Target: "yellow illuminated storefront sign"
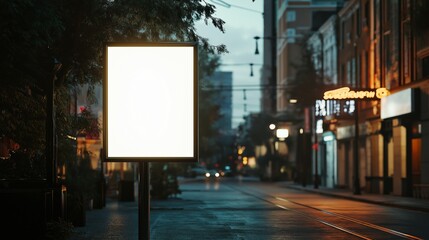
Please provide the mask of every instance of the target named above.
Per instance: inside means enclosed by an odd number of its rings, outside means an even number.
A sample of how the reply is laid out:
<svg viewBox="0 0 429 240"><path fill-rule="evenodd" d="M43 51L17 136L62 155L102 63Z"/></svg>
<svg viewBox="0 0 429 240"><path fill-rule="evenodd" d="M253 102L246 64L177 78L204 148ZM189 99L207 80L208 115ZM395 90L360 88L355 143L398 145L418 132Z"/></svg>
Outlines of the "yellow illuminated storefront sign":
<svg viewBox="0 0 429 240"><path fill-rule="evenodd" d="M322 97L326 100L333 99L356 99L354 100L361 99L380 99L385 96L389 95L389 91L385 88L380 88L373 90L352 90L348 87L344 87L337 89L324 92L324 97Z"/></svg>

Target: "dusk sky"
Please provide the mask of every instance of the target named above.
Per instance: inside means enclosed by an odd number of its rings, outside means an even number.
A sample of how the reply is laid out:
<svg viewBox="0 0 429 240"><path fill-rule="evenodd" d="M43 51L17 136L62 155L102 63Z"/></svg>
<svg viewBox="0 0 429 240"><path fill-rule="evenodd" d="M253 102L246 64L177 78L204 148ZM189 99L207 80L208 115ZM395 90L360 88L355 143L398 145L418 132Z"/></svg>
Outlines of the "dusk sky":
<svg viewBox="0 0 429 240"><path fill-rule="evenodd" d="M263 35L263 0L235 0L233 1L211 0L207 2L216 5L216 12L215 16L225 20L225 34L210 25L206 26L203 22L197 23L197 30L198 34L209 39L209 42L214 45L225 44L229 52L222 55L221 59L222 65L220 71L233 71L233 85L235 90L233 92L233 115L232 124L233 128L237 127L240 122L243 122L243 116L253 112L259 112L260 108L260 90L251 90L256 88L260 81L260 69L262 65L263 42L260 39L258 43L260 54L255 56L255 42L254 37ZM250 63L254 63L253 70L254 76L250 77ZM246 88L246 101L244 98L243 88Z"/></svg>

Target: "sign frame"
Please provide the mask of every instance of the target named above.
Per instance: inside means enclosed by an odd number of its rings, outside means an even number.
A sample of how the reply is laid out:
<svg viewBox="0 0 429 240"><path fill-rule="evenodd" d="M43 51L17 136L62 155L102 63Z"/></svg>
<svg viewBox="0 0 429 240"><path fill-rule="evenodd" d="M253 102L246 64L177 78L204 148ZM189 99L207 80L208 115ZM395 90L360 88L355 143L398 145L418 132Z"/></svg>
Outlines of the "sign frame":
<svg viewBox="0 0 429 240"><path fill-rule="evenodd" d="M109 42L105 44L104 55L103 100L103 162L198 162L198 44L194 42L164 42L160 43L134 42ZM138 131L128 130L129 133L141 133L146 131L151 132L142 142L150 145L154 142L148 153L137 149L135 142L133 142L134 146L127 149L118 141L127 141L127 139L117 140L116 136L122 136L119 127L131 129L140 127L144 130ZM136 74L129 77L132 81L122 77L116 77L117 73L112 71L119 69L124 72L129 72L120 61L112 60L120 58L127 61L133 57L119 57L115 54L122 51L133 56L142 57L130 63L142 64L135 69L139 70L141 66L149 76ZM156 123L161 119L158 115L164 116L163 125L170 124L165 131L170 131L176 128L179 134L172 133L173 140L163 136L163 129L159 128L159 136L152 137L157 126L149 125L145 128L138 120L150 119L150 123ZM118 126L118 104L131 104L125 108L134 112L131 116L137 116L137 120L124 126ZM139 93L137 89L136 83L152 87L141 94L133 94L140 100L152 100L143 98L145 94L156 98L156 101L133 101L135 100L125 102L121 100L124 93L127 99L132 95L122 89L126 89L134 93ZM165 144L164 150L173 144L179 144L172 153L161 153L162 145L158 148L158 144ZM159 110L158 102L162 102L159 106L166 107L175 113L168 115L161 115L168 110ZM181 94L177 86L186 85ZM141 81L151 77L153 73L155 77L147 82ZM161 98L152 92L163 93ZM182 107L187 114L180 115ZM158 79L159 84L155 84L153 79ZM163 100L163 96L170 101ZM154 112L147 111L154 108ZM130 115L125 114L122 119ZM159 71L150 71L155 68ZM171 75L174 70L174 79ZM148 102L147 106L141 103ZM182 135L187 136L181 140ZM156 51L155 56L151 51ZM139 141L132 139L128 141ZM182 68L185 69L182 75ZM134 76L138 76L136 81ZM163 92L168 91L168 95ZM176 65L183 66L178 68ZM182 84L173 81L178 81Z"/></svg>
<svg viewBox="0 0 429 240"><path fill-rule="evenodd" d="M412 88L408 88L391 94L385 98L382 99L380 103L380 119L384 120L398 117L411 114L416 111L415 101L416 89Z"/></svg>

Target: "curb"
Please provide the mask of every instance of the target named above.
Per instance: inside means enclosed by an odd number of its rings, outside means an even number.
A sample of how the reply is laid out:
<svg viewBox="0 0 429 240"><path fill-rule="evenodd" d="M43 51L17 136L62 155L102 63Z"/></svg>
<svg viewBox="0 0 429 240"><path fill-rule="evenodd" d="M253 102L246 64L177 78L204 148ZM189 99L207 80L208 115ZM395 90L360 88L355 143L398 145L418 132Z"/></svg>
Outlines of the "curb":
<svg viewBox="0 0 429 240"><path fill-rule="evenodd" d="M376 204L391 207L401 208L403 209L419 211L425 212L429 212L429 200L428 203L428 207L423 207L410 205L379 201L364 198L358 197L350 196L339 194L318 190L309 189L291 185L287 185L286 188L288 188L296 190L309 192L327 196L346 199L350 200L363 202L372 204Z"/></svg>

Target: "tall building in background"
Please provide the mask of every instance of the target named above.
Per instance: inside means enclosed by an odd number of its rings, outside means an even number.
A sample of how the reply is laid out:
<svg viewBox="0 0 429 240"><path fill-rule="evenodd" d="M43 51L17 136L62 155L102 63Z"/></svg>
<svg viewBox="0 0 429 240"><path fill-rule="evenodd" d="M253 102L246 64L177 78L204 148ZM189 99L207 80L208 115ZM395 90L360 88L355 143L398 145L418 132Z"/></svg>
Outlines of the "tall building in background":
<svg viewBox="0 0 429 240"><path fill-rule="evenodd" d="M256 44L260 42L257 40L261 39L263 44L263 65L261 69L261 77L260 81L261 85L261 112L269 114L274 114L276 111L276 74L277 70L276 65L276 43L277 39L276 35L277 31L276 19L277 5L277 1L271 0L264 0L264 12L263 17L264 21L263 24L264 28L263 32L264 36L255 36ZM256 47L255 54L260 54L259 52L258 45Z"/></svg>
<svg viewBox="0 0 429 240"><path fill-rule="evenodd" d="M281 153L283 158L287 160L286 166L278 166L281 173L283 168L288 168L290 178L294 176L295 180L299 178L309 178L309 170L304 168L308 167L310 163L305 163L299 162L303 159L311 159L311 126L312 122L311 115L311 110L307 109L311 101L320 91L321 81L317 77L317 71L310 63L311 56L307 49L307 41L312 34L316 31L330 18L335 15L342 6L344 1L320 0L277 0L274 12L276 30L275 35L275 62L276 68L275 77L276 81L274 94L276 103L274 115L276 127L289 129L289 135L288 141L279 141L279 148L286 149ZM299 144L290 144L292 142ZM325 67L321 67L322 71Z"/></svg>
<svg viewBox="0 0 429 240"><path fill-rule="evenodd" d="M280 113L289 111L293 108L295 103L299 103L300 99L297 99L289 90L301 81L297 75L299 68L305 61L303 51L303 46L306 46L305 42L311 34L319 28L326 20L337 12L343 1L301 0L292 1L288 0L279 0L277 8L277 86L279 86L276 96L277 106L276 110Z"/></svg>

